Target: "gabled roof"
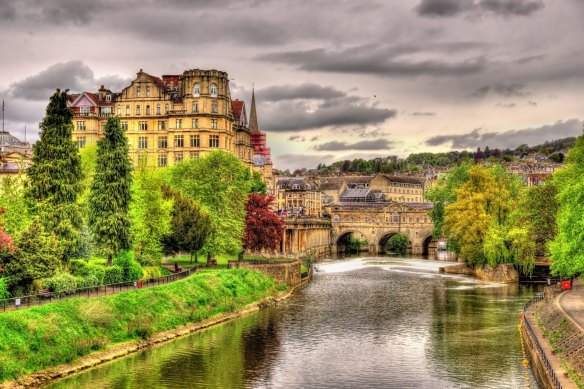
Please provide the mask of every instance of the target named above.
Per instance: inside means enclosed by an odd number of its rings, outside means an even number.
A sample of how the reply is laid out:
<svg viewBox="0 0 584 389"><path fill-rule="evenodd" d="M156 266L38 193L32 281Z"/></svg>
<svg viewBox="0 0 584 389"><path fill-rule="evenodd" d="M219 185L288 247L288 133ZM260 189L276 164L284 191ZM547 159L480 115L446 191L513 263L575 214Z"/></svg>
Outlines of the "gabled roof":
<svg viewBox="0 0 584 389"><path fill-rule="evenodd" d="M383 174L380 175L383 177L388 181L391 182L401 183L414 184L423 185L423 180L417 178L411 177L395 176L391 176Z"/></svg>
<svg viewBox="0 0 584 389"><path fill-rule="evenodd" d="M245 102L237 99L236 100L232 100L232 106L233 114L236 120L240 123L244 125L247 125L247 119L245 109Z"/></svg>

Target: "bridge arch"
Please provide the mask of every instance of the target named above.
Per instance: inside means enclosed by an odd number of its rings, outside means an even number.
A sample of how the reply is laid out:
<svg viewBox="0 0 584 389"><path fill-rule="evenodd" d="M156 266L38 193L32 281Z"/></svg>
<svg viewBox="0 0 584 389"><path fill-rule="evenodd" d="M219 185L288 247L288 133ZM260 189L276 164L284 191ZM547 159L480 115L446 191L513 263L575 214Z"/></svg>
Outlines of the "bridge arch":
<svg viewBox="0 0 584 389"><path fill-rule="evenodd" d="M385 254L387 253L386 246L387 243L390 238L395 235L400 234L404 236L408 239L408 245L407 252L411 254L412 248L412 239L407 233L398 231L391 231L389 232L385 232L381 234L378 240L378 250L377 250L379 254Z"/></svg>
<svg viewBox="0 0 584 389"><path fill-rule="evenodd" d="M422 240L422 255L424 256L428 256L430 255L431 247L432 244L435 243L432 235L430 235L428 236Z"/></svg>
<svg viewBox="0 0 584 389"><path fill-rule="evenodd" d="M334 239L334 243L333 247L336 247L336 252L347 252L347 243L351 238L367 242L367 245L362 247L367 249L362 251L367 251L369 245L371 244L370 239L366 234L358 230L348 230L350 231L345 231L341 233Z"/></svg>

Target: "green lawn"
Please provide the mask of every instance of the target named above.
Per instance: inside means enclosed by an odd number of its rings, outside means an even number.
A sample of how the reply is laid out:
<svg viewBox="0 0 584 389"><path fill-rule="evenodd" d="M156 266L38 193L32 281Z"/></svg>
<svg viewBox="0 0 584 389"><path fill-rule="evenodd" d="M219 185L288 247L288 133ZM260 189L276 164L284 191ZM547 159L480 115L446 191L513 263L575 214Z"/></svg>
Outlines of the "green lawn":
<svg viewBox="0 0 584 389"><path fill-rule="evenodd" d="M0 314L0 382L62 364L71 363L81 356L106 348L114 344L140 338L145 339L156 333L200 321L225 312L231 312L240 307L285 290L285 286L260 273L242 269L234 269L227 271L209 270L195 274L183 280L160 286L124 292L115 295L90 298L74 298L50 304Z"/></svg>
<svg viewBox="0 0 584 389"><path fill-rule="evenodd" d="M193 263L191 263L190 255L179 255L174 257L167 257L163 259L163 263L167 263L171 264L178 263L182 268L187 269L193 267L196 263L203 264L207 264L207 257L204 255L198 255L198 262L195 262L193 257ZM226 266L228 263L228 261L237 261L237 255L220 254L215 256L216 261L218 266ZM255 255L244 254L244 260L260 260L280 261L285 262L290 261L290 259L284 258L273 258L267 259L267 258Z"/></svg>

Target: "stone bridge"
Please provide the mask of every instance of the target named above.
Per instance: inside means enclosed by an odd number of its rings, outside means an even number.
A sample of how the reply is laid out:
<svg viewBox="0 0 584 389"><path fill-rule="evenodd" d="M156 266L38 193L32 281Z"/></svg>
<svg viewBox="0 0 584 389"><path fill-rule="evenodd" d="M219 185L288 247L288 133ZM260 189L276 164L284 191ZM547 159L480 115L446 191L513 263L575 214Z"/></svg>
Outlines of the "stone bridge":
<svg viewBox="0 0 584 389"><path fill-rule="evenodd" d="M330 254L331 244L331 219L314 217L288 217L285 222L283 238L280 243L280 255L295 258L303 257L308 255L319 257Z"/></svg>
<svg viewBox="0 0 584 389"><path fill-rule="evenodd" d="M336 203L331 206L331 251L336 253L344 238L350 235L354 238L368 243L368 250L370 254L377 254L384 253L387 240L395 234L400 233L408 237L410 244L409 251L413 254L429 255L430 250L435 249L435 244L432 239L433 223L428 214L431 204L409 204L392 202L376 203L356 203Z"/></svg>

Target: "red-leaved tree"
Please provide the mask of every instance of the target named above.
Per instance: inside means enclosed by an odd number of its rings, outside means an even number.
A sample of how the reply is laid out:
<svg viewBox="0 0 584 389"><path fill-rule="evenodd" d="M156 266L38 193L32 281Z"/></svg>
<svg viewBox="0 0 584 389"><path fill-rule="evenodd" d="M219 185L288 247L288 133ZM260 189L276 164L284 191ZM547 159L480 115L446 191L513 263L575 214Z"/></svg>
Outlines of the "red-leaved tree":
<svg viewBox="0 0 584 389"><path fill-rule="evenodd" d="M1 220L0 222L0 263L3 263L4 256L14 252L15 248L14 243L12 238L9 234L4 231L4 226ZM5 209L0 208L0 216L5 213Z"/></svg>
<svg viewBox="0 0 584 389"><path fill-rule="evenodd" d="M267 250L272 251L277 249L283 234L283 224L279 217L269 208L274 200L274 196L257 194L248 194L248 200L246 206L245 233L243 243L244 248L248 250L255 251Z"/></svg>

